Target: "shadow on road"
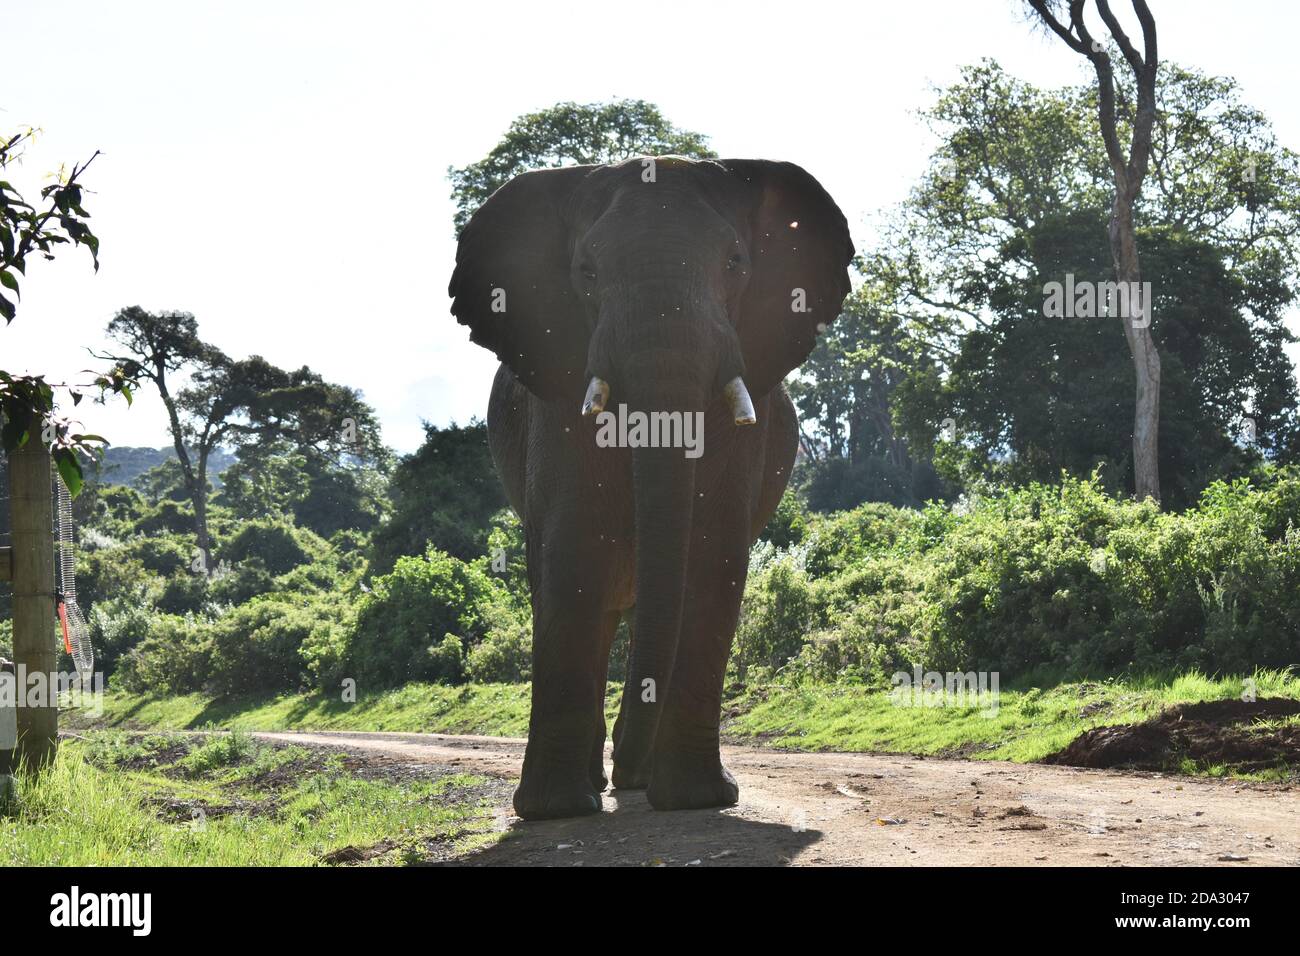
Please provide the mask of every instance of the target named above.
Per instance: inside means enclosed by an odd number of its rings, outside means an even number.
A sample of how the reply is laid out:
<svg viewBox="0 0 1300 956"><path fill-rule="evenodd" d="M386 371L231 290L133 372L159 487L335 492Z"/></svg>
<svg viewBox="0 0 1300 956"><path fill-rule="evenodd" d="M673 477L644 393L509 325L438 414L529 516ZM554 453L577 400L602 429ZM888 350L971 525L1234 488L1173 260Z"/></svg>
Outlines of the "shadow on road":
<svg viewBox="0 0 1300 956"><path fill-rule="evenodd" d="M729 809L658 812L650 808L642 791L614 791L603 794L604 812L585 817L551 821L527 822L512 818L507 832L498 843L442 865L481 866L688 866L777 866L787 864L796 854L821 839L820 831L804 828L794 816L789 822L766 822L742 819Z"/></svg>

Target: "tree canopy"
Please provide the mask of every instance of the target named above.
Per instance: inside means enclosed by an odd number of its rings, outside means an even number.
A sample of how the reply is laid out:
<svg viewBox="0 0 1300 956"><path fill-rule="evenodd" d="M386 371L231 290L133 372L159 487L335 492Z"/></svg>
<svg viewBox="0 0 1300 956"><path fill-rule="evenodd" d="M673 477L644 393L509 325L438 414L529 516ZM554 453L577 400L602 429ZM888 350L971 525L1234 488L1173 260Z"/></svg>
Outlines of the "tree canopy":
<svg viewBox="0 0 1300 956"><path fill-rule="evenodd" d="M458 235L475 210L497 189L517 175L530 169L617 162L638 155L674 154L702 158L716 158L703 135L673 126L655 105L641 100L624 99L603 103L579 104L567 101L514 119L504 136L483 159L461 168L448 168L456 210L453 222Z"/></svg>
<svg viewBox="0 0 1300 956"><path fill-rule="evenodd" d="M1091 128L1096 116L1094 86L1039 89L987 61L971 66L921 114L941 140L929 170L890 222L877 254L864 259L869 291L854 297L841 321L860 326L863 294L888 330L830 334L805 370L816 384L801 406L828 438L868 411L857 407L863 384L837 405L824 401L832 382L881 381L891 394L891 422L907 437L912 457L935 455L944 474L1051 480L1063 470L1084 476L1103 461L1116 487L1127 486L1133 377L1118 321L1047 318L1043 313L1045 283L1068 274L1095 281L1109 278L1107 158ZM1213 478L1244 473L1259 457L1292 462L1300 452L1295 370L1284 349L1293 339L1282 319L1295 298L1300 229L1300 166L1294 153L1278 144L1266 117L1242 103L1234 82L1164 63L1153 135L1151 181L1136 209L1146 277L1155 297L1153 336L1165 358L1160 452L1163 497L1184 506ZM865 345L883 337L907 340L906 373L889 382ZM1120 78L1117 111L1122 125L1133 102ZM955 441L944 441L945 419L953 425ZM826 365L832 349L845 367Z"/></svg>

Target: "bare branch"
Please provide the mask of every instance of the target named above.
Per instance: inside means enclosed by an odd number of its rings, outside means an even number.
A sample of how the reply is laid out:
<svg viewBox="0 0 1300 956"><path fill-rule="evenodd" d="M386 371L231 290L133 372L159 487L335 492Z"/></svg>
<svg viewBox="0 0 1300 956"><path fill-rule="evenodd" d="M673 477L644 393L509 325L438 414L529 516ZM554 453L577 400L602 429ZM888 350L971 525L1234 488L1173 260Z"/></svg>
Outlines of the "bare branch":
<svg viewBox="0 0 1300 956"><path fill-rule="evenodd" d="M1108 0L1096 0L1098 10L1110 33L1125 56L1136 75L1141 76L1145 69L1145 65L1141 56L1137 51L1110 8Z"/></svg>

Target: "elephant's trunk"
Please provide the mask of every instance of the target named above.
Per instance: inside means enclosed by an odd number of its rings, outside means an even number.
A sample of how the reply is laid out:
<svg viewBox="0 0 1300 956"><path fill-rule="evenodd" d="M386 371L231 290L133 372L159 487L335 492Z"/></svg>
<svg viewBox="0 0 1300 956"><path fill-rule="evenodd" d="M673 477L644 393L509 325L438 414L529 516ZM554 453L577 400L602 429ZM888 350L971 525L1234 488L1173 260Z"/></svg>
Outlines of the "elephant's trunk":
<svg viewBox="0 0 1300 956"><path fill-rule="evenodd" d="M648 782L655 737L667 698L681 630L695 486L695 461L680 447L641 447L632 452L635 522L636 600L633 632L635 636L629 662L620 732L615 742L615 786L642 787ZM702 392L683 402L680 388L672 398L659 389L657 399L633 398L636 408L680 411L685 415L702 406Z"/></svg>

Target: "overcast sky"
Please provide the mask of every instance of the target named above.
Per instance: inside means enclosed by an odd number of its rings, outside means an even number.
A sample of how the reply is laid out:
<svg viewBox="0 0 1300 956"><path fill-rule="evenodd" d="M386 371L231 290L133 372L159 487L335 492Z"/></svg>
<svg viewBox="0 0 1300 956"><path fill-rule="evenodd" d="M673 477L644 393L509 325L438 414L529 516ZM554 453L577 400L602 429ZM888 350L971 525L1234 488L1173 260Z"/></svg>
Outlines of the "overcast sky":
<svg viewBox="0 0 1300 956"><path fill-rule="evenodd" d="M409 452L422 440L421 419L440 424L484 414L495 358L474 346L449 314L446 287L454 258L446 168L481 159L516 116L566 100L647 99L679 126L703 132L720 155L794 160L819 178L846 213L859 248L871 245L874 216L904 198L935 145L914 114L966 64L991 56L1010 72L1045 87L1085 78L1080 57L1029 27L1021 0L929 0L904 4L806 0L788 3L659 0L655 3L425 2L19 2L4 0L5 82L0 94L0 130L39 125L45 133L11 180L33 194L49 171L103 150L85 181L103 266L96 277L83 250L30 264L17 320L0 334L2 367L70 379L94 364L84 348L102 347L105 322L122 306L193 311L202 335L236 358L256 353L283 367L310 366L331 380L357 387L377 409L388 445ZM1237 78L1247 101L1267 112L1283 144L1300 149L1295 60L1300 6L1287 0L1151 0L1163 58ZM161 404L146 394L129 411L121 401L78 411L82 422L121 446L169 444Z"/></svg>

